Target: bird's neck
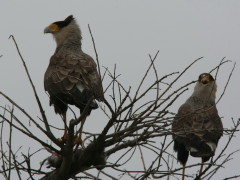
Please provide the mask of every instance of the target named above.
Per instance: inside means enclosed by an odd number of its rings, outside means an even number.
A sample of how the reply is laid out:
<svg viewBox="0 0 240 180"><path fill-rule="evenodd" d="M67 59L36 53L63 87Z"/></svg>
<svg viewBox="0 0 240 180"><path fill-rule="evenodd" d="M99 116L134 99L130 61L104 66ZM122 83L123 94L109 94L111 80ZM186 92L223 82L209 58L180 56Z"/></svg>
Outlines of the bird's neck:
<svg viewBox="0 0 240 180"><path fill-rule="evenodd" d="M193 99L197 100L200 102L198 103L205 104L215 104L216 95L217 87L216 83L212 83L211 85L207 86L203 86L202 84L198 83L197 83L194 89L194 91L191 97L190 96L190 100Z"/></svg>
<svg viewBox="0 0 240 180"><path fill-rule="evenodd" d="M56 52L60 50L61 49L76 50L81 50L81 43L80 41L76 41L76 39L71 39L69 38L64 41L64 42L57 44L56 51Z"/></svg>
<svg viewBox="0 0 240 180"><path fill-rule="evenodd" d="M215 92L211 91L201 90L206 92L194 91L192 95L189 99L191 101L198 101L199 104L204 105L210 104L213 105L215 104Z"/></svg>
<svg viewBox="0 0 240 180"><path fill-rule="evenodd" d="M62 48L68 48L77 49L81 49L81 41L82 39L81 32L78 26L75 22L74 22L69 25L69 26L65 28L59 33L54 35L54 37L56 41L57 46L56 51L57 51Z"/></svg>

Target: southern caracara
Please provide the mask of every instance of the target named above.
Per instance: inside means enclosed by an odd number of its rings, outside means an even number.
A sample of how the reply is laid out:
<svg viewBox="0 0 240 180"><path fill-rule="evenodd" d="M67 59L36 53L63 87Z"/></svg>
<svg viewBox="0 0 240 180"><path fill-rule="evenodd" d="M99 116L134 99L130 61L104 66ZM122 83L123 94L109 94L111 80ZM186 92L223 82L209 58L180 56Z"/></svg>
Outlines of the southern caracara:
<svg viewBox="0 0 240 180"><path fill-rule="evenodd" d="M174 145L174 149L177 153L177 158L183 166L183 170L182 179L184 179L185 173L185 167L189 154L194 157L201 157L203 163L209 160L213 156L214 156L217 145L220 138L223 134L223 126L217 110L216 108L215 99L217 87L216 83L214 79L211 75L207 73L202 73L199 77L194 89L193 93L187 100L179 109L177 114L173 122L172 126ZM200 173L202 172L203 164L202 164L200 169Z"/></svg>
<svg viewBox="0 0 240 180"><path fill-rule="evenodd" d="M50 105L53 105L56 113L60 114L62 116L65 126L64 136L63 136L62 140L66 140L67 136L66 113L68 108L68 104L73 105L79 108L81 113L82 113L88 103L89 105L85 112L88 112L85 114L90 116L91 110L98 108L98 106L95 100L103 101L104 97L101 79L99 75L97 70L97 66L92 57L84 53L81 48L81 42L82 38L80 29L78 25L72 15L69 15L66 19L62 21L58 21L51 24L45 28L44 33L52 33L57 45L55 52L50 59L49 65L45 73L44 80L44 84L45 90L49 93L50 97ZM83 125L85 121L86 117L81 121L80 133L79 137L78 142L81 143L81 134Z"/></svg>

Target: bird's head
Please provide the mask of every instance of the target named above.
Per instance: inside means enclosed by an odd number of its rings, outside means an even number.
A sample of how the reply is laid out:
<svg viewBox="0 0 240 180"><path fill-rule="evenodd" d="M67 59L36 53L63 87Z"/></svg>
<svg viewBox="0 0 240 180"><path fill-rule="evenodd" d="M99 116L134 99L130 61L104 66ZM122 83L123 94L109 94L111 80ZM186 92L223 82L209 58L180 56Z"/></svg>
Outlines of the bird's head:
<svg viewBox="0 0 240 180"><path fill-rule="evenodd" d="M61 21L57 21L51 24L44 29L44 33L52 33L52 34L60 32L60 31L66 27L74 20L73 15L68 16L65 20Z"/></svg>
<svg viewBox="0 0 240 180"><path fill-rule="evenodd" d="M199 77L194 90L194 94L196 94L202 97L202 98L206 97L207 98L211 98L209 99L215 100L216 90L217 92L217 86L215 80L212 76L211 74L207 73L202 73Z"/></svg>
<svg viewBox="0 0 240 180"><path fill-rule="evenodd" d="M210 86L215 83L215 81L213 77L212 78L211 74L207 73L203 73L199 76L198 80L198 84L199 83L203 86L208 87L206 86Z"/></svg>
<svg viewBox="0 0 240 180"><path fill-rule="evenodd" d="M75 44L73 45L79 44L81 47L81 42L80 42L82 38L80 29L73 16L74 15L69 15L65 20L61 21L57 21L51 24L44 29L44 33L51 33L56 41L57 45L57 48L63 45L64 44Z"/></svg>

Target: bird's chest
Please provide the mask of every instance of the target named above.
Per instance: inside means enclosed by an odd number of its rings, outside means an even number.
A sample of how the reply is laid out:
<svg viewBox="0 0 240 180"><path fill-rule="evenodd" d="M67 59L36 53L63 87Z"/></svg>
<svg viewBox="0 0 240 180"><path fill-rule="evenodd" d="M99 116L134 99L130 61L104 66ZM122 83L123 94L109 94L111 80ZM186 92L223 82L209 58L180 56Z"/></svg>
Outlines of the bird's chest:
<svg viewBox="0 0 240 180"><path fill-rule="evenodd" d="M212 125L211 121L212 117L211 113L208 110L204 109L203 110L196 112L193 114L193 118L192 125L191 125L194 132L195 130L195 134L199 134L197 135L202 136L207 132L205 131L210 131L208 130L212 129Z"/></svg>

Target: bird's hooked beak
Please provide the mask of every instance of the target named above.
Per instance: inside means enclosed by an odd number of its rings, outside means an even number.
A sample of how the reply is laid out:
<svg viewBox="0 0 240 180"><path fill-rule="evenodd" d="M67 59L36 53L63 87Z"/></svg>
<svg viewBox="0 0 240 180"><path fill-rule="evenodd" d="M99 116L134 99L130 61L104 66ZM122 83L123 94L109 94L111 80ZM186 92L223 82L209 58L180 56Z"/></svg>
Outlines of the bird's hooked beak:
<svg viewBox="0 0 240 180"><path fill-rule="evenodd" d="M57 26L59 25L53 24L51 24L44 29L44 33L55 33L59 31L61 29Z"/></svg>
<svg viewBox="0 0 240 180"><path fill-rule="evenodd" d="M48 27L47 26L44 30L44 34L47 33L51 33L51 29Z"/></svg>
<svg viewBox="0 0 240 180"><path fill-rule="evenodd" d="M209 76L205 75L207 76L205 76L202 78L200 79L202 80L200 80L203 85L206 86L210 84L210 80Z"/></svg>

